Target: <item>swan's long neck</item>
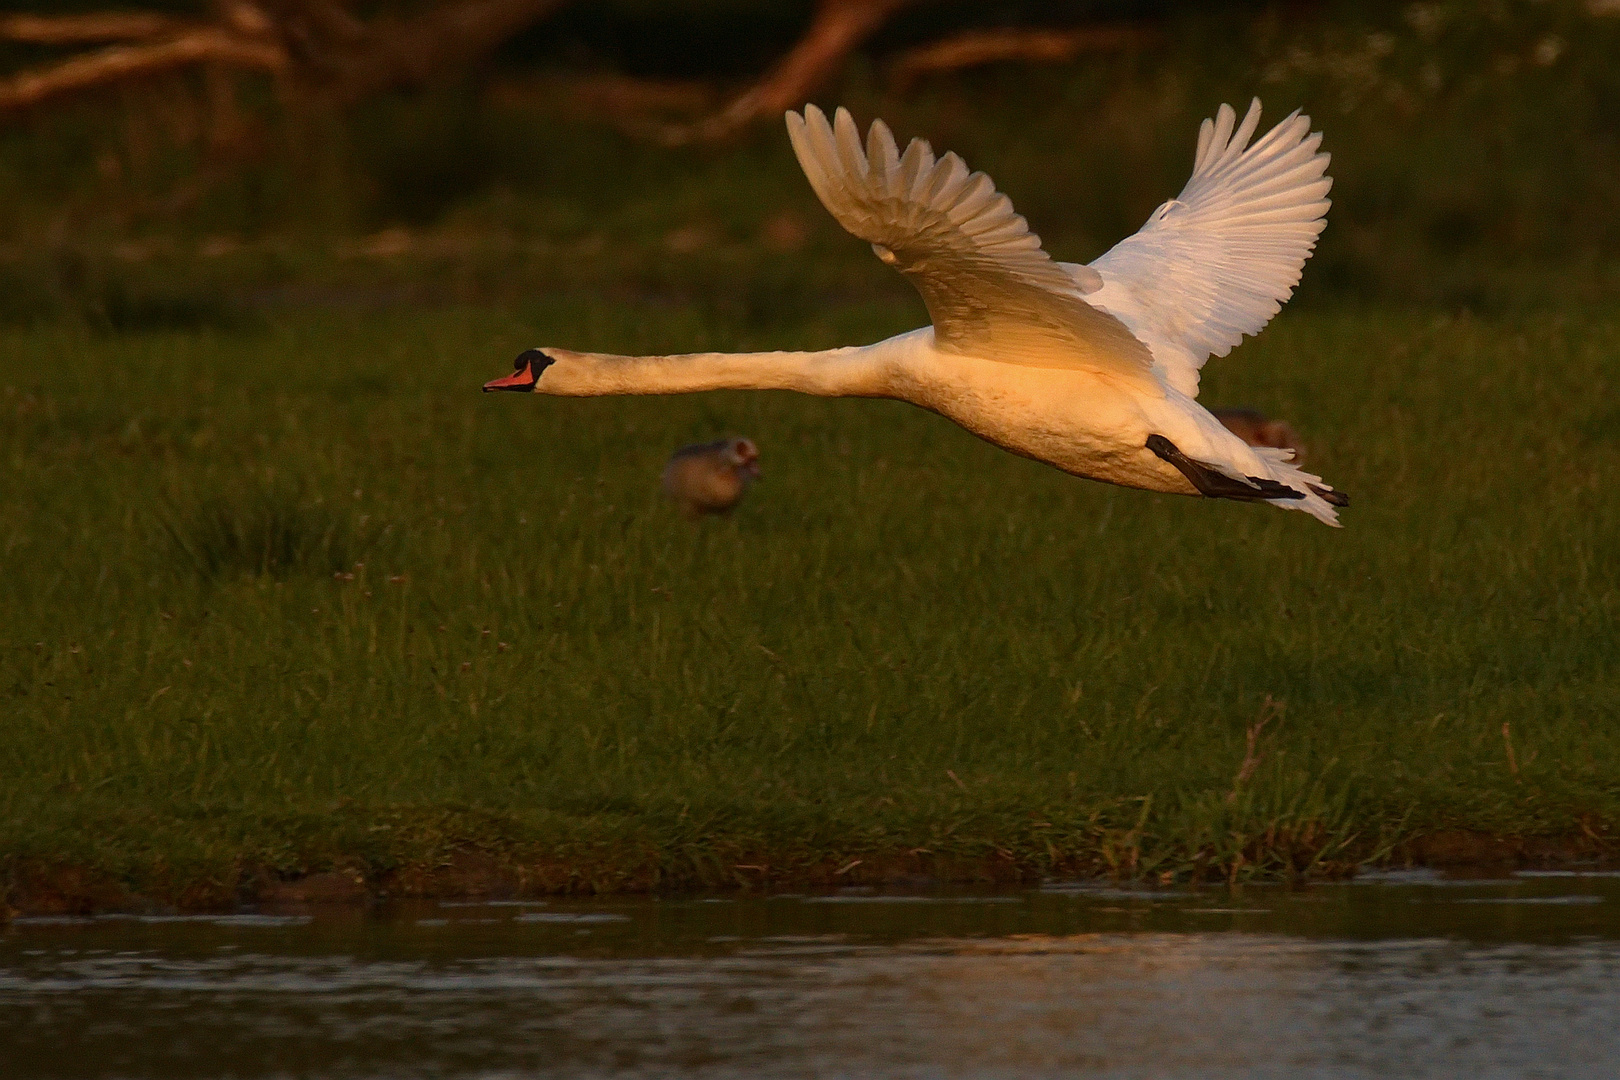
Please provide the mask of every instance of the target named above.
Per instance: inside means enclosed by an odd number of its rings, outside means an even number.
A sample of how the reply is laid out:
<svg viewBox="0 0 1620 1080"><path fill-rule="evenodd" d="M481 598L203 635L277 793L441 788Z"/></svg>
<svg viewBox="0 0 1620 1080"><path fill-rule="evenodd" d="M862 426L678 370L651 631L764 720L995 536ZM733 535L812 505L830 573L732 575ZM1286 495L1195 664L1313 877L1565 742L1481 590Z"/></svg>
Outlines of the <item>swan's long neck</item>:
<svg viewBox="0 0 1620 1080"><path fill-rule="evenodd" d="M727 389L781 389L821 396L890 396L894 386L895 362L906 350L899 344L911 334L872 345L813 352L706 353L634 357L546 348L541 351L555 362L542 371L534 388L537 392L567 396L670 394Z"/></svg>

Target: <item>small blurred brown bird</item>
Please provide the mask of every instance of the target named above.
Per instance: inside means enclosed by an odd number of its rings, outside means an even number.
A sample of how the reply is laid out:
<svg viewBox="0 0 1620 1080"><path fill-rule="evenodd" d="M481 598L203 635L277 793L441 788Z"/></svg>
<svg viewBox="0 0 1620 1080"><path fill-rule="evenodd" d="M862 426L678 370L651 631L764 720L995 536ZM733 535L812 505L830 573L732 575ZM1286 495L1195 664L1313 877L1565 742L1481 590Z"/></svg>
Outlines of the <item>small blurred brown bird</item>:
<svg viewBox="0 0 1620 1080"><path fill-rule="evenodd" d="M724 514L730 512L740 501L751 483L760 476L757 446L748 438L730 438L714 442L687 446L676 450L662 474L662 488L675 502L685 516L694 520L706 514Z"/></svg>
<svg viewBox="0 0 1620 1080"><path fill-rule="evenodd" d="M1236 408L1211 408L1210 412L1230 431L1249 445L1293 450L1295 465L1305 460L1305 449L1294 429L1285 420L1269 419L1255 410Z"/></svg>

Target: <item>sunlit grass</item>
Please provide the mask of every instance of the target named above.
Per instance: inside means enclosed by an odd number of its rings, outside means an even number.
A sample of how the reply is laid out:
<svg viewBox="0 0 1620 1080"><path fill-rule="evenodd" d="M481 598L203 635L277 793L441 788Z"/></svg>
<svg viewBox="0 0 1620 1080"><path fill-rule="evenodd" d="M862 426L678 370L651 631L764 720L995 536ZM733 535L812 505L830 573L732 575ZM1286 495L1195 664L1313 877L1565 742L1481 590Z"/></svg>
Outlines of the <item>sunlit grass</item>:
<svg viewBox="0 0 1620 1080"><path fill-rule="evenodd" d="M809 346L879 338L920 317L911 307L856 306L746 334L675 309L557 301L514 316L475 312L309 319L248 333L97 336L58 330L12 332L1 342L0 631L0 861L69 859L150 885L355 865L373 875L467 847L578 870L580 883L717 881L886 854L1137 872L1276 872L1367 856L1406 836L1453 827L1511 835L1604 835L1620 821L1620 572L1619 317L1528 317L1509 322L1296 314L1207 371L1204 399L1277 411L1305 433L1315 468L1355 499L1338 531L1296 513L1104 488L997 451L933 416L897 403L754 394L578 401L477 393L520 348L543 341L617 350ZM756 439L767 475L733 518L692 527L659 501L655 478L673 446L730 432ZM1259 766L1239 785L1246 735L1271 700L1277 713L1258 738Z"/></svg>

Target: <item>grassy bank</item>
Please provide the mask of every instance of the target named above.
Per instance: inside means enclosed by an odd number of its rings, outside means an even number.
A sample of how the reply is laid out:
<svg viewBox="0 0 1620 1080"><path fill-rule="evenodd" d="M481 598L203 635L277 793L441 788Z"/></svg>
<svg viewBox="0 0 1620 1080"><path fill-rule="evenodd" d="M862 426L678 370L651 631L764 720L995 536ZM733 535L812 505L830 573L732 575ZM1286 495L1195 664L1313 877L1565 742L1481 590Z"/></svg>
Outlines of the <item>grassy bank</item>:
<svg viewBox="0 0 1620 1080"><path fill-rule="evenodd" d="M1429 835L1460 830L1612 851L1620 822L1620 509L1620 315L1522 317L1509 321L1296 313L1207 372L1205 399L1275 409L1306 433L1315 467L1356 499L1337 532L1294 513L1104 488L993 450L938 418L896 403L813 400L771 393L581 402L476 393L521 347L546 341L609 349L811 346L878 338L919 318L910 302L846 306L747 332L670 307L562 300L513 313L327 314L244 329L98 336L83 330L9 330L0 345L0 695L0 861L13 902L60 890L219 904L285 879L334 869L402 889L472 860L537 889L777 882L895 872L1264 874L1341 869ZM727 431L757 439L767 476L735 518L694 528L658 502L654 480L671 447ZM1239 783L1249 727L1269 711L1251 777Z"/></svg>

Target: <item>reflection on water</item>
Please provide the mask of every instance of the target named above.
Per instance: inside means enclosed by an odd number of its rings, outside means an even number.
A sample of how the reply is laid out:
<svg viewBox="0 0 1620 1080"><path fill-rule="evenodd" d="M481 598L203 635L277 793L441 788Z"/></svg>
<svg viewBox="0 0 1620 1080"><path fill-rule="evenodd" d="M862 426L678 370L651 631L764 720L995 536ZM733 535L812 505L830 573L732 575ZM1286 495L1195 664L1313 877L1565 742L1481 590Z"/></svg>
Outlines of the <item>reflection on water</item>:
<svg viewBox="0 0 1620 1080"><path fill-rule="evenodd" d="M22 921L0 935L0 1068L6 1077L1111 1077L1615 1077L1620 1069L1620 876L1531 874L1492 883L1403 874L1295 891L1278 888L1185 892L1078 885L990 895L899 895L848 890L834 895L435 905L356 913Z"/></svg>

